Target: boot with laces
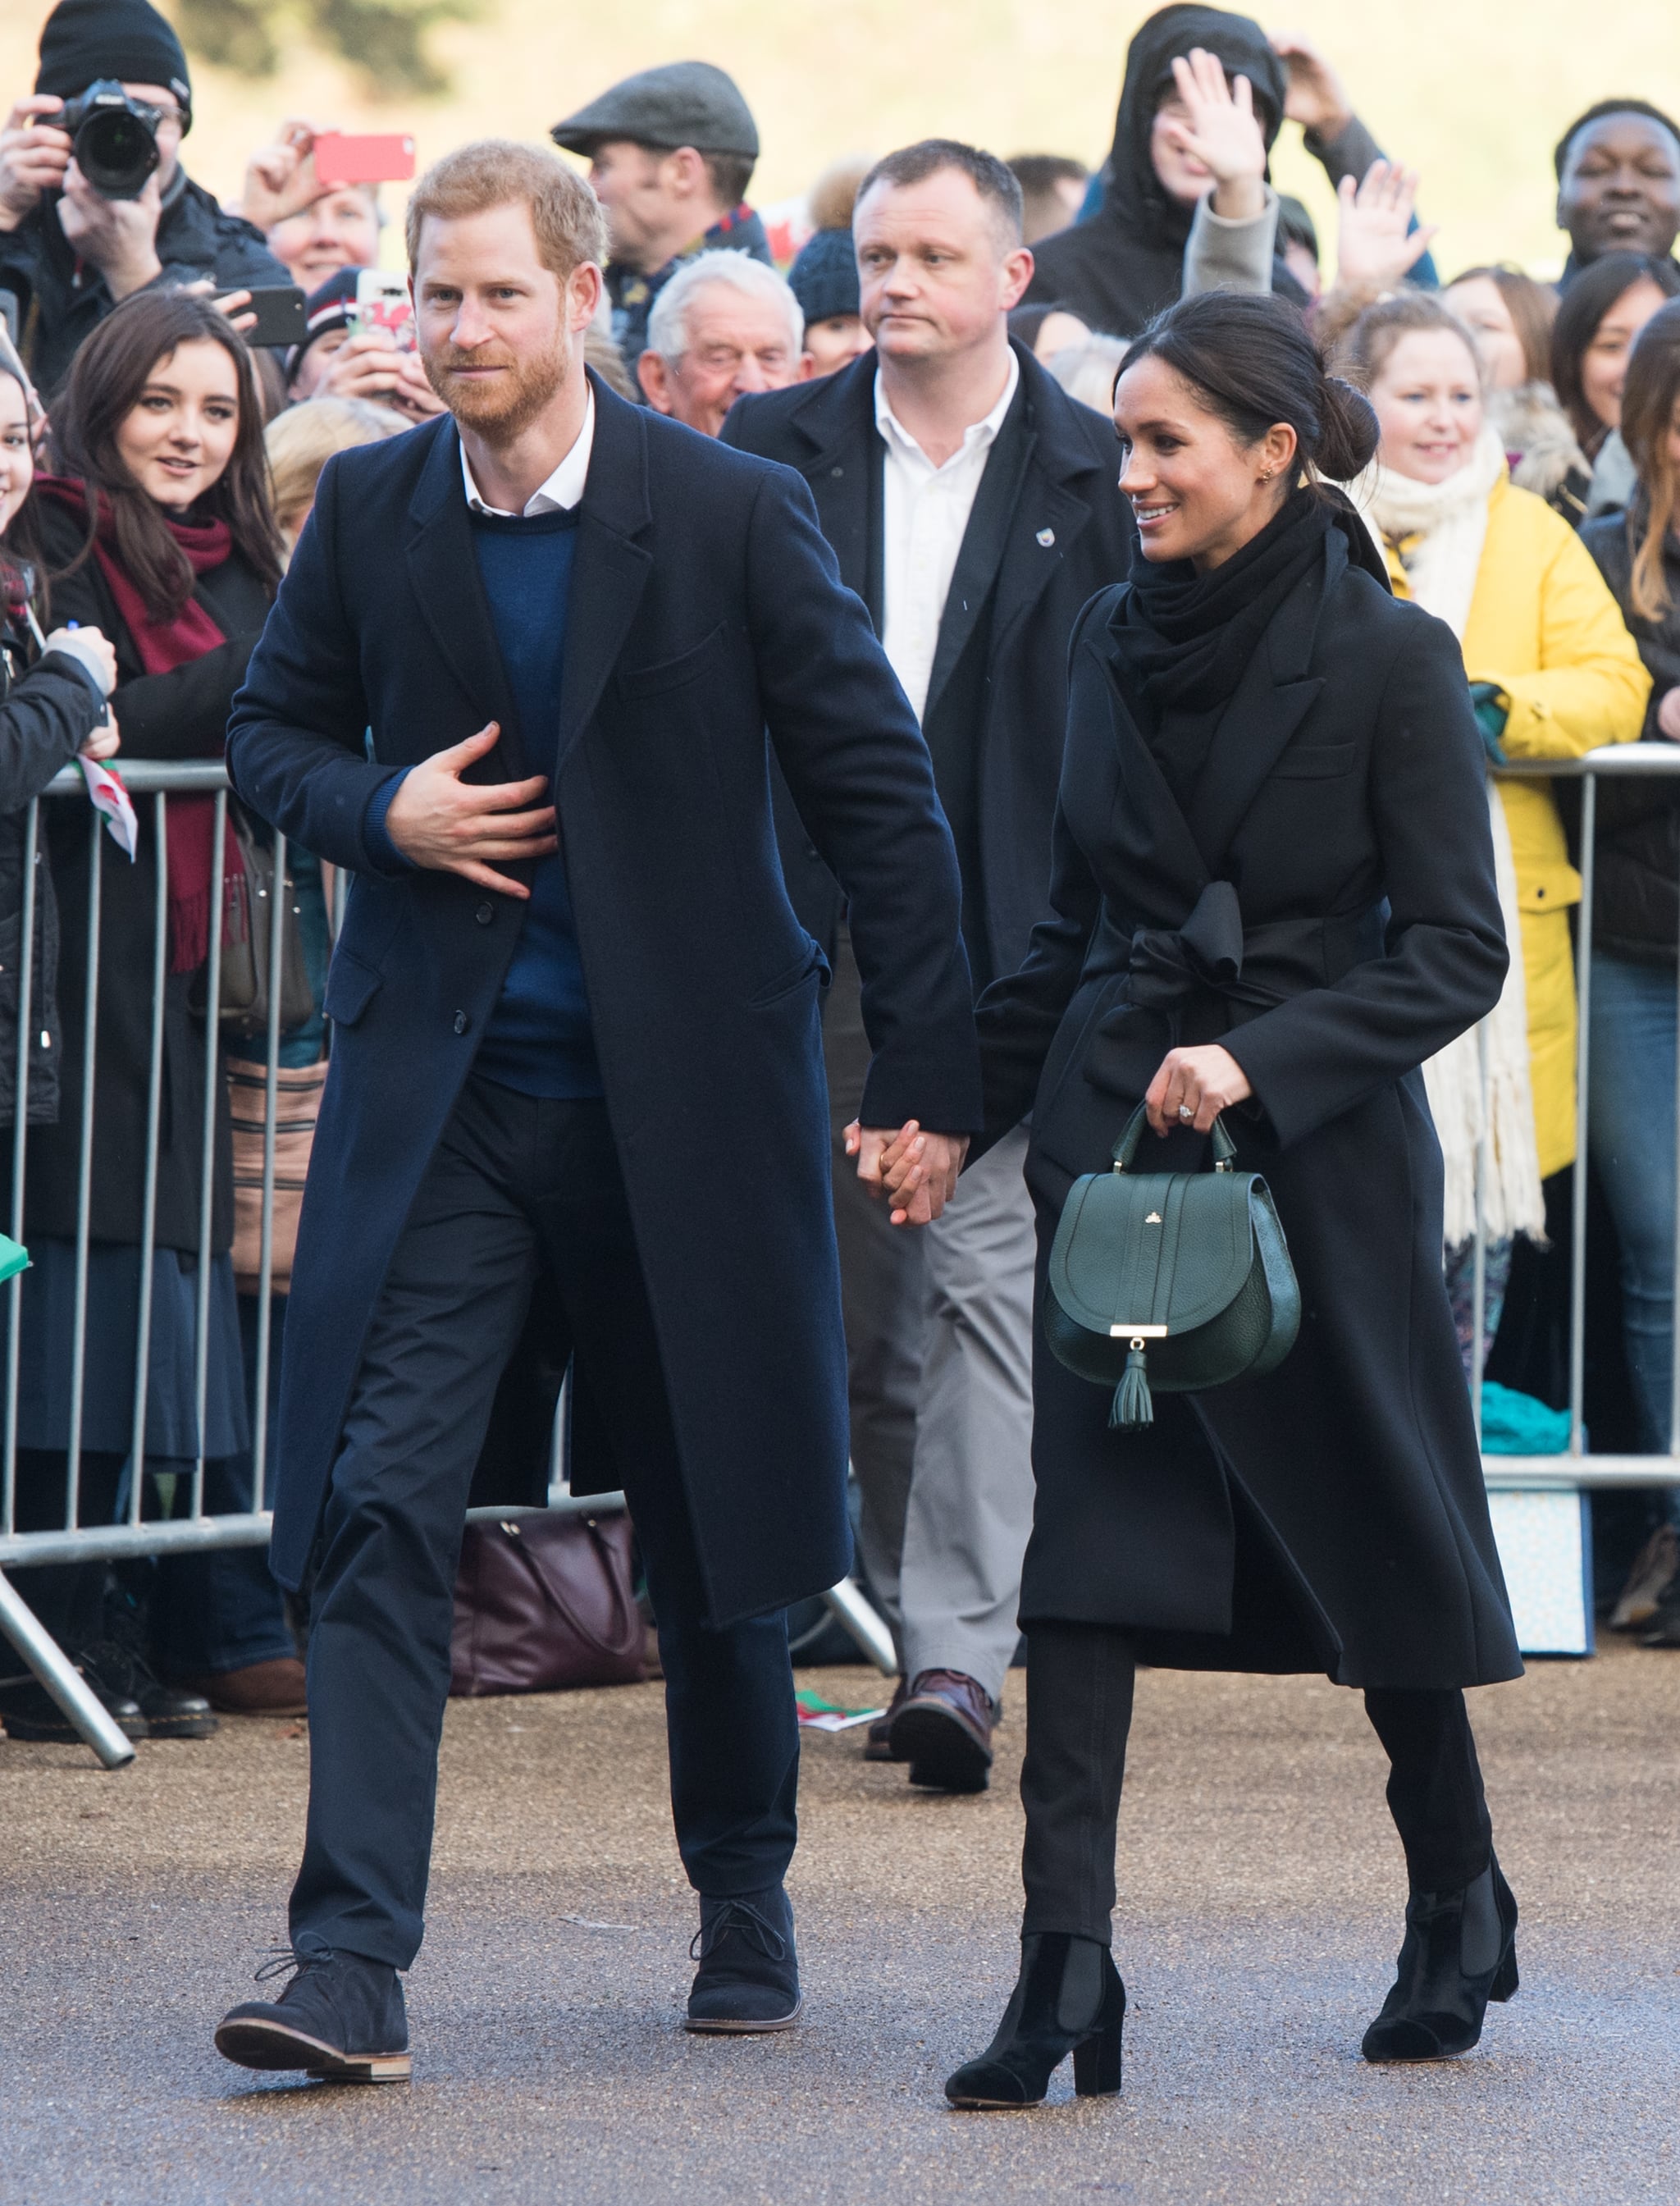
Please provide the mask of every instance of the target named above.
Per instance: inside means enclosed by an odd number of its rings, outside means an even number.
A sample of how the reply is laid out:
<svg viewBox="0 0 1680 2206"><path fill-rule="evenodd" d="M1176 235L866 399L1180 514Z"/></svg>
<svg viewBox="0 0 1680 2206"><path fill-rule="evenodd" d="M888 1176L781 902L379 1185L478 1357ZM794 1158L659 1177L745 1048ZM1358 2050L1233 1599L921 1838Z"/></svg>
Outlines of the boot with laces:
<svg viewBox="0 0 1680 2206"><path fill-rule="evenodd" d="M403 1994L396 1968L349 1952L299 1953L284 1948L255 1972L259 1983L283 1975L289 1978L277 2000L251 2000L231 2008L214 2033L217 2050L235 2064L258 2071L301 2071L319 2079L373 2084L409 2080L411 2066Z"/></svg>
<svg viewBox="0 0 1680 2206"><path fill-rule="evenodd" d="M701 1927L690 1947L690 1956L700 1963L688 2005L685 2027L695 2032L746 2034L781 2030L796 2024L802 2011L791 1908L780 1884L758 1893L730 1898L700 1898Z"/></svg>

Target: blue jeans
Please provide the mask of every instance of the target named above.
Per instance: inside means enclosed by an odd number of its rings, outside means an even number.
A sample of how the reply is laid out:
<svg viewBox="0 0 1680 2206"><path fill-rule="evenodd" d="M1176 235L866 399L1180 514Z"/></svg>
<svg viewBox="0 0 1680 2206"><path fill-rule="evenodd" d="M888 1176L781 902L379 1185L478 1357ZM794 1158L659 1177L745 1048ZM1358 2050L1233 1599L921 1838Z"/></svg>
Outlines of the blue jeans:
<svg viewBox="0 0 1680 2206"><path fill-rule="evenodd" d="M1619 1237L1625 1345L1645 1452L1668 1452L1671 1416L1676 1180L1677 981L1673 966L1637 963L1595 952L1591 974L1588 1148Z"/></svg>

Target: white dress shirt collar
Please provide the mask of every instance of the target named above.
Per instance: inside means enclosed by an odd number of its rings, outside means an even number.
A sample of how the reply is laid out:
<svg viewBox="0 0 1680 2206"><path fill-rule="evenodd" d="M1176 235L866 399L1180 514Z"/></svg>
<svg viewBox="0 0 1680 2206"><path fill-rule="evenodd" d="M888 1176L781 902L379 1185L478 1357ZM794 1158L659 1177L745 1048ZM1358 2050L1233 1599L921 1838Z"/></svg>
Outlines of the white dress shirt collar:
<svg viewBox="0 0 1680 2206"><path fill-rule="evenodd" d="M962 444L944 465L957 464L978 450L987 450L997 437L1020 384L1020 365L1012 344L1008 349L1008 373L1001 394L986 415L965 431ZM885 391L882 373L878 366L874 385L874 402L876 426L891 447L907 458L912 456L931 471L936 472L920 444L896 417Z"/></svg>
<svg viewBox="0 0 1680 2206"><path fill-rule="evenodd" d="M583 423L571 448L545 482L533 492L519 515L489 505L480 495L472 473L463 440L460 448L465 498L470 510L493 517L531 517L576 507L584 493L593 444L596 407L592 389L588 389Z"/></svg>

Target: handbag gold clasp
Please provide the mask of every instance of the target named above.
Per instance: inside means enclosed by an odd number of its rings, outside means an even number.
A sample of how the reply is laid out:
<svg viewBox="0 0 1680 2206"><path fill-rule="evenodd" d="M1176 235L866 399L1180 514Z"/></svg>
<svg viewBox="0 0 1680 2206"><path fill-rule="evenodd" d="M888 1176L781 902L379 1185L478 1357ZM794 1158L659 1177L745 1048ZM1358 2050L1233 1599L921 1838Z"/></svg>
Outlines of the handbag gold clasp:
<svg viewBox="0 0 1680 2206"><path fill-rule="evenodd" d="M1166 1339L1170 1333L1166 1325L1146 1325L1125 1323L1111 1325L1109 1329L1110 1338L1129 1338L1138 1341Z"/></svg>

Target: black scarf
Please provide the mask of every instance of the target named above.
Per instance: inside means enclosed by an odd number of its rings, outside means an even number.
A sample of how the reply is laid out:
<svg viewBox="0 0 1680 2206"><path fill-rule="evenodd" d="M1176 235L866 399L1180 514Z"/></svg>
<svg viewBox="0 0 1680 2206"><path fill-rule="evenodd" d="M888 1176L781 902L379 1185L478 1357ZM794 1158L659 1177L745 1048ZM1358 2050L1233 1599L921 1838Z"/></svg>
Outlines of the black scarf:
<svg viewBox="0 0 1680 2206"><path fill-rule="evenodd" d="M1189 560L1153 563L1137 552L1129 589L1111 623L1123 683L1147 736L1169 712L1201 713L1219 709L1230 700L1271 619L1321 554L1325 537L1333 523L1332 509L1312 490L1300 488L1288 497L1274 518L1235 555L1215 568L1199 573Z"/></svg>

